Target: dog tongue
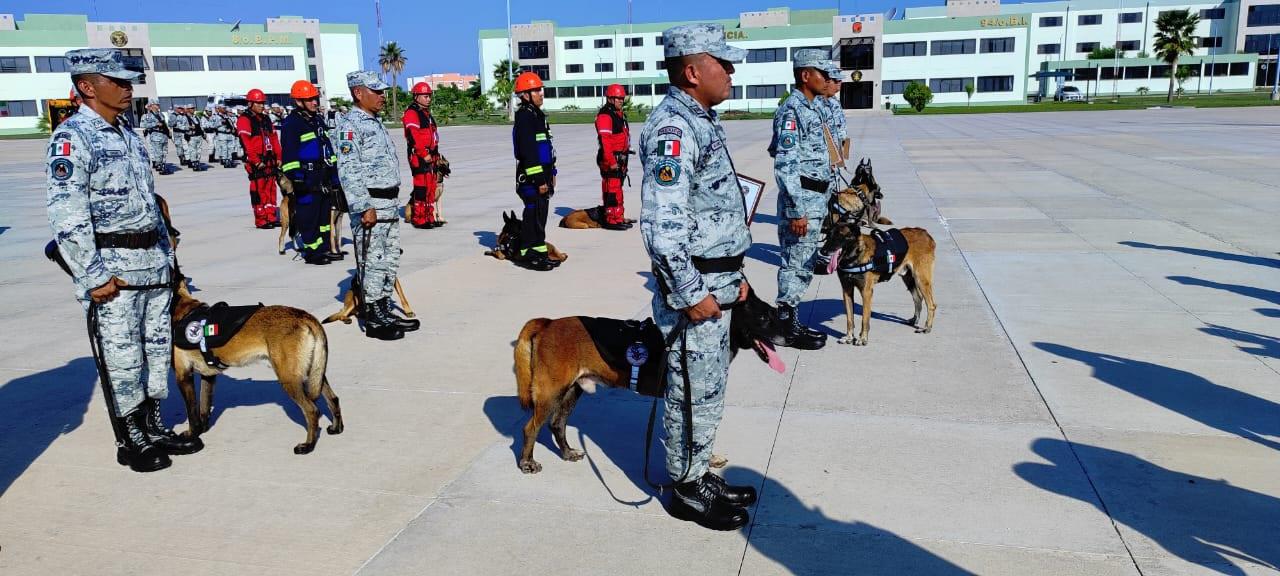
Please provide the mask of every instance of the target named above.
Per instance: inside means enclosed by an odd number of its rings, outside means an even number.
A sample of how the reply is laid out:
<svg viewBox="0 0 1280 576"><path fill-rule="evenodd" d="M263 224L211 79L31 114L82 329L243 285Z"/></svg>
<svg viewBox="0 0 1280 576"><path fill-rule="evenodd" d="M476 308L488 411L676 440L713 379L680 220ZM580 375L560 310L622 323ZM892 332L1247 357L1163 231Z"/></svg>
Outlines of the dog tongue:
<svg viewBox="0 0 1280 576"><path fill-rule="evenodd" d="M841 249L837 248L834 253L830 255L830 257L827 268L827 274L831 274L835 271L838 266L839 261L841 253Z"/></svg>
<svg viewBox="0 0 1280 576"><path fill-rule="evenodd" d="M756 349L764 356L769 367L780 374L785 373L786 367L784 363L772 345L766 342L756 339L755 344Z"/></svg>

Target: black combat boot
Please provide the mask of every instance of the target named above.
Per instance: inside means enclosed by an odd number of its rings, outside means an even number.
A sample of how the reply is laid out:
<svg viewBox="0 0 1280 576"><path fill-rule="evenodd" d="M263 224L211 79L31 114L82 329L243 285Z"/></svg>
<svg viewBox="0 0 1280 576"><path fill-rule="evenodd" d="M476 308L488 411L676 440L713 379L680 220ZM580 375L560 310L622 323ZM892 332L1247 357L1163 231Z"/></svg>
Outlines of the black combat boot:
<svg viewBox="0 0 1280 576"><path fill-rule="evenodd" d="M118 418L120 425L124 430L124 436L117 450L117 462L128 467L137 472L147 472L156 471L169 467L172 463L167 453L159 447L151 443L146 433L143 415L143 409L139 408L124 417Z"/></svg>
<svg viewBox="0 0 1280 576"><path fill-rule="evenodd" d="M332 250L324 254L325 256L331 260L341 260L345 259L345 252L341 252Z"/></svg>
<svg viewBox="0 0 1280 576"><path fill-rule="evenodd" d="M794 307L779 303L777 310L777 319L778 327L782 332L780 341L774 341L775 345L805 350L815 350L823 348L826 342L826 335L821 333L814 333L803 327L796 318L796 311Z"/></svg>
<svg viewBox="0 0 1280 576"><path fill-rule="evenodd" d="M608 230L621 231L630 230L631 226L625 223L619 223L613 224L605 222L601 224L601 227Z"/></svg>
<svg viewBox="0 0 1280 576"><path fill-rule="evenodd" d="M710 481L705 476L697 480L676 485L668 512L675 518L694 522L703 527L721 531L736 530L747 524L750 516L746 510L721 499Z"/></svg>
<svg viewBox="0 0 1280 576"><path fill-rule="evenodd" d="M757 490L752 486L742 486L730 485L720 476L709 471L703 476L703 481L709 484L720 500L739 507L749 507L757 501Z"/></svg>
<svg viewBox="0 0 1280 576"><path fill-rule="evenodd" d="M397 340L403 338L404 334L403 330L382 315L380 310L376 303L364 303L364 319L365 333L367 337L383 340Z"/></svg>
<svg viewBox="0 0 1280 576"><path fill-rule="evenodd" d="M531 270L542 271L548 271L552 270L556 267L555 263L548 259L546 255L540 252L531 252L515 262L522 266Z"/></svg>
<svg viewBox="0 0 1280 576"><path fill-rule="evenodd" d="M200 438L180 436L164 426L161 414L160 406L161 402L157 399L148 399L143 402L144 422L146 435L152 444L170 455L185 455L199 452L204 446Z"/></svg>
<svg viewBox="0 0 1280 576"><path fill-rule="evenodd" d="M379 308L383 316L389 320L394 325L399 327L405 332L409 332L418 330L420 326L420 321L416 319L412 319L401 317L392 311L390 297L385 297L375 303Z"/></svg>
<svg viewBox="0 0 1280 576"><path fill-rule="evenodd" d="M331 259L325 254L313 251L309 251L304 254L303 259L305 263L315 265L327 265L331 263Z"/></svg>

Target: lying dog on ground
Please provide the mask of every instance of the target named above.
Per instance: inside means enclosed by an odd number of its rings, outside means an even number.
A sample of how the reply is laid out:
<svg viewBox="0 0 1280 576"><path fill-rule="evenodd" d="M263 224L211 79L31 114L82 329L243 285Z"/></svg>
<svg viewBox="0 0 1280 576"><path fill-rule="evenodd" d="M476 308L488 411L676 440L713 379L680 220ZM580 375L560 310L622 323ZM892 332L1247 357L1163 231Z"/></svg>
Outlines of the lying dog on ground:
<svg viewBox="0 0 1280 576"><path fill-rule="evenodd" d="M509 213L503 212L504 225L497 237L496 246L491 250L484 251L484 255L493 257L498 260L516 260L519 254L521 221L513 211ZM547 258L554 262L562 262L567 260L567 254L560 251L548 241L546 245L548 249Z"/></svg>
<svg viewBox="0 0 1280 576"><path fill-rule="evenodd" d="M600 206L585 209L575 210L563 217L559 223L559 227L570 229L595 229L603 227L604 217L604 209ZM623 226L629 228L637 222L633 219L625 219Z"/></svg>
<svg viewBox="0 0 1280 576"><path fill-rule="evenodd" d="M857 221L840 220L832 225L826 241L820 250L822 254L837 255L832 264L840 280L847 319L847 331L840 343L859 345L868 345L874 286L900 273L904 283L914 299L914 315L907 323L913 326L918 326L922 302L928 306L928 316L924 327L917 327L916 333L927 333L932 330L936 309L932 288L936 243L927 231L920 228L891 229L887 231L875 230L870 234L863 234ZM855 288L862 296L862 318L861 331L858 337L853 337L854 319L853 302Z"/></svg>
<svg viewBox="0 0 1280 576"><path fill-rule="evenodd" d="M294 454L305 454L313 451L318 435L319 410L315 401L323 394L332 417L326 433L339 435L344 427L338 398L330 387L326 374L328 356L327 337L323 328L314 316L300 309L284 306L228 307L219 304L209 308L191 295L184 279L179 275L174 292L173 312L174 332L173 362L177 383L185 401L189 424L188 436L197 437L208 429L216 376L230 367L242 367L261 360L269 362L284 390L303 412L307 429L306 440L294 447ZM198 404L196 398L195 377L198 373L202 379Z"/></svg>
<svg viewBox="0 0 1280 576"><path fill-rule="evenodd" d="M325 324L335 321L341 321L345 324L350 324L356 315L357 311L361 309L362 302L358 290L347 288L343 298L343 305L341 309L325 318L321 323ZM415 313L408 302L399 278L395 278L394 287L400 306L406 317L411 318L417 317Z"/></svg>
<svg viewBox="0 0 1280 576"><path fill-rule="evenodd" d="M609 354L610 360L605 360L588 330L587 324L594 324L598 330L624 330L625 321L577 316L557 319L537 318L529 320L523 327L516 341L514 359L518 396L523 407L533 412L524 429L524 442L518 467L525 473L538 473L542 466L533 459L534 444L541 429L548 420L562 459L569 461L581 460L583 453L572 448L565 437L565 425L583 391L594 392L597 383L613 387L629 388L631 384L632 368L624 354ZM786 371L772 344L782 340L782 329L776 325L776 310L752 293L733 309L730 328L730 349L733 356L740 349L753 349L761 359L780 372ZM661 388L666 368L661 365L666 356L660 332L655 328L657 342L648 341L648 360L638 374L636 388L649 394ZM721 467L726 460L719 458Z"/></svg>

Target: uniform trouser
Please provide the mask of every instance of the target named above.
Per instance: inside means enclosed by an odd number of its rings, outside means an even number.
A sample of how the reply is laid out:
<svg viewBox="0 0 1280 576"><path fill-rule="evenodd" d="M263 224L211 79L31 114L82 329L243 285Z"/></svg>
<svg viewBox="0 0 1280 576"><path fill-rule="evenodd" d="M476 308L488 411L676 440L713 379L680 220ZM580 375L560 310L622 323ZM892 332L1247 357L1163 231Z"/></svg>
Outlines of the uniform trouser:
<svg viewBox="0 0 1280 576"><path fill-rule="evenodd" d="M151 160L153 164L167 164L167 158L168 138L163 133L156 132L149 134L146 137Z"/></svg>
<svg viewBox="0 0 1280 576"><path fill-rule="evenodd" d="M777 274L778 295L776 301L778 305L798 306L813 277L813 260L821 242L821 226L823 217L809 216L806 234L798 237L790 231L790 221L784 217L779 220L778 233L780 252L782 262ZM781 202L778 214L782 213Z"/></svg>
<svg viewBox="0 0 1280 576"><path fill-rule="evenodd" d="M547 250L545 242L545 229L548 216L550 191L546 194L540 194L536 186L521 183L517 188L517 193L524 205L522 217L521 242L521 256L526 255L528 251L540 252L545 254Z"/></svg>
<svg viewBox="0 0 1280 576"><path fill-rule="evenodd" d="M625 221L623 191L623 178L602 172L602 204L604 208L605 221L609 224L621 224Z"/></svg>
<svg viewBox="0 0 1280 576"><path fill-rule="evenodd" d="M400 233L398 213L399 206L396 200L374 199L378 223L371 228L365 229L361 223L362 214L358 212L351 212L351 225L358 265L362 270L361 290L366 302L374 302L392 295L397 276L400 257ZM366 236L368 240L367 251L364 244Z"/></svg>
<svg viewBox="0 0 1280 576"><path fill-rule="evenodd" d="M411 222L414 226L420 226L436 222L438 218L437 199L437 190L438 184L436 174L432 171L413 174L413 189L410 202Z"/></svg>
<svg viewBox="0 0 1280 576"><path fill-rule="evenodd" d="M318 190L309 190L301 188L299 184L295 184L295 195L293 205L295 211L293 217L301 242L301 249L304 253L326 253L331 251L329 240L331 227L330 222L331 201L327 195Z"/></svg>
<svg viewBox="0 0 1280 576"><path fill-rule="evenodd" d="M147 398L164 399L168 394L168 376L171 366L171 333L170 302L173 293L168 289L150 290L122 290L116 298L108 302L97 305L98 336L118 412L112 416L123 416L133 411ZM114 273L131 285L157 284L168 280L168 269L161 269ZM82 303L89 311L89 303L86 299Z"/></svg>
<svg viewBox="0 0 1280 576"><path fill-rule="evenodd" d="M214 137L214 156L217 161L223 162L231 159L232 148L231 137L228 135L219 134Z"/></svg>
<svg viewBox="0 0 1280 576"><path fill-rule="evenodd" d="M667 355L666 389L663 426L665 434L663 440L666 456L666 468L672 480L680 480L687 466L686 481L696 480L707 472L717 431L723 414L724 399L730 366L729 329L732 311L724 310L721 318L688 325L684 338L677 337ZM670 307L660 294L655 294L652 303L654 318L665 337L674 329L683 313ZM692 402L691 408L692 420L686 423L684 382L681 353L687 347L687 362ZM719 302L733 302L737 296L737 283L732 283L713 293ZM714 277L730 278L738 275L715 274L702 276L706 284L715 285ZM686 444L686 426L691 426L693 444L691 450Z"/></svg>
<svg viewBox="0 0 1280 576"><path fill-rule="evenodd" d="M204 136L193 136L188 140L186 148L187 153L186 158L188 162L197 163L202 162L202 156L206 142Z"/></svg>
<svg viewBox="0 0 1280 576"><path fill-rule="evenodd" d="M249 174L249 193L254 215L255 226L261 226L278 221L277 206L277 194L275 177L271 175L274 171L272 167L265 175L257 174L253 167L247 164L244 166Z"/></svg>
<svg viewBox="0 0 1280 576"><path fill-rule="evenodd" d="M176 156L180 162L187 160L187 137L179 133L174 133L173 142Z"/></svg>

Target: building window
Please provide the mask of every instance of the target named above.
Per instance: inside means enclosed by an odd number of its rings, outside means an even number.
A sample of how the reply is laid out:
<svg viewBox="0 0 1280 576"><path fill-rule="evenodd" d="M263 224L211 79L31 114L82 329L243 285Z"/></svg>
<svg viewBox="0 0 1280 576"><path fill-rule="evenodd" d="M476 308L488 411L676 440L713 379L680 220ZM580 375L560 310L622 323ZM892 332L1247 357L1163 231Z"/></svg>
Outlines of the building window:
<svg viewBox="0 0 1280 576"><path fill-rule="evenodd" d="M155 56L153 59L154 63L154 67L157 72L164 71L168 72L187 71L204 71L204 61L202 57L198 56Z"/></svg>
<svg viewBox="0 0 1280 576"><path fill-rule="evenodd" d="M1200 38L1200 47L1205 48L1222 48L1223 38L1219 36L1207 36Z"/></svg>
<svg viewBox="0 0 1280 576"><path fill-rule="evenodd" d="M655 62L655 69L658 70L666 70L666 61L664 60L660 60Z"/></svg>
<svg viewBox="0 0 1280 576"><path fill-rule="evenodd" d="M1229 69L1229 75L1234 76L1247 76L1249 73L1249 62L1237 62L1235 63L1231 63Z"/></svg>
<svg viewBox="0 0 1280 576"><path fill-rule="evenodd" d="M922 41L918 42L896 42L884 44L884 57L896 57L927 56L927 43Z"/></svg>
<svg viewBox="0 0 1280 576"><path fill-rule="evenodd" d="M1015 48L1015 41L1013 37L1005 37L1001 38L982 38L980 44L980 53L1007 53L1014 52Z"/></svg>
<svg viewBox="0 0 1280 576"><path fill-rule="evenodd" d="M635 95L640 96L649 96L653 94L652 85L647 83L645 84L634 85Z"/></svg>
<svg viewBox="0 0 1280 576"><path fill-rule="evenodd" d="M308 73L309 81L315 84L319 84L318 75L318 69L316 65L308 65Z"/></svg>
<svg viewBox="0 0 1280 576"><path fill-rule="evenodd" d="M922 79L909 79L905 80L887 80L882 83L882 92L887 95L893 95L902 94L907 86L912 83L923 84L926 82Z"/></svg>
<svg viewBox="0 0 1280 576"><path fill-rule="evenodd" d="M68 71L65 57L57 56L35 56L36 73L64 73Z"/></svg>
<svg viewBox="0 0 1280 576"><path fill-rule="evenodd" d="M594 70L596 73L613 72L614 68L613 63L603 63L599 62L594 65Z"/></svg>
<svg viewBox="0 0 1280 576"><path fill-rule="evenodd" d="M1129 51L1136 51L1140 49L1140 40L1122 40L1117 43L1116 49L1122 52Z"/></svg>
<svg viewBox="0 0 1280 576"><path fill-rule="evenodd" d="M654 85L654 90L655 94L666 94L669 90L670 85L667 83L658 83Z"/></svg>
<svg viewBox="0 0 1280 576"><path fill-rule="evenodd" d="M782 84L772 84L770 85L750 85L746 87L746 99L777 99L786 93L786 85Z"/></svg>
<svg viewBox="0 0 1280 576"><path fill-rule="evenodd" d="M630 62L626 62L624 66L625 70L630 71L644 71L644 62L640 61L632 61Z"/></svg>
<svg viewBox="0 0 1280 576"><path fill-rule="evenodd" d="M1225 8L1217 7L1219 8L1201 9L1199 13L1201 20L1216 20L1225 18Z"/></svg>
<svg viewBox="0 0 1280 576"><path fill-rule="evenodd" d="M30 58L26 56L18 56L14 57L0 57L0 73L27 73L31 72L30 62Z"/></svg>
<svg viewBox="0 0 1280 576"><path fill-rule="evenodd" d="M1124 79L1149 79L1149 67L1145 66L1129 66L1124 68Z"/></svg>
<svg viewBox="0 0 1280 576"><path fill-rule="evenodd" d="M628 38L624 38L624 47L639 47L644 46L644 37L630 37Z"/></svg>
<svg viewBox="0 0 1280 576"><path fill-rule="evenodd" d="M935 56L946 55L975 54L976 39L964 39L962 40L936 40L931 42L931 54Z"/></svg>
<svg viewBox="0 0 1280 576"><path fill-rule="evenodd" d="M1247 35L1245 40L1244 49L1245 53L1253 53L1261 55L1276 55L1280 50L1280 33L1275 34L1269 34ZM3 66L2 59L0 59L0 66Z"/></svg>
<svg viewBox="0 0 1280 576"><path fill-rule="evenodd" d="M857 38L854 44L841 45L839 55L839 64L842 69L871 70L875 68L875 45L871 38Z"/></svg>
<svg viewBox="0 0 1280 576"><path fill-rule="evenodd" d="M39 115L37 111L37 104L35 100L11 100L7 101L0 101L0 117L31 117Z"/></svg>
<svg viewBox="0 0 1280 576"><path fill-rule="evenodd" d="M558 88L549 88L549 90L556 90L558 94L557 95L558 98L571 98L575 96L575 91L573 87L560 87Z"/></svg>
<svg viewBox="0 0 1280 576"><path fill-rule="evenodd" d="M981 76L977 78L976 91L980 93L991 92L1009 92L1013 91L1013 76Z"/></svg>
<svg viewBox="0 0 1280 576"><path fill-rule="evenodd" d="M1168 78L1169 74L1170 66L1166 65L1155 65L1151 67L1150 77L1154 79L1161 78Z"/></svg>
<svg viewBox="0 0 1280 576"><path fill-rule="evenodd" d="M264 71L273 70L295 70L293 56L287 55L285 56L259 56L259 69Z"/></svg>
<svg viewBox="0 0 1280 576"><path fill-rule="evenodd" d="M568 40L564 42L564 50L577 50L582 49L582 40Z"/></svg>
<svg viewBox="0 0 1280 576"><path fill-rule="evenodd" d="M1037 54L1046 55L1053 55L1060 54L1061 48L1060 44L1042 44L1037 46Z"/></svg>
<svg viewBox="0 0 1280 576"><path fill-rule="evenodd" d="M788 52L786 48L765 48L763 49L749 49L747 54L746 63L759 63L782 62L787 61Z"/></svg>
<svg viewBox="0 0 1280 576"><path fill-rule="evenodd" d="M730 100L741 100L743 97L743 90L741 86L733 86L731 91Z"/></svg>
<svg viewBox="0 0 1280 576"><path fill-rule="evenodd" d="M543 91L545 99L553 99L557 98L557 89L550 87L545 87Z"/></svg>
<svg viewBox="0 0 1280 576"><path fill-rule="evenodd" d="M576 88L576 93L577 97L581 97L588 98L595 96L595 86L580 86Z"/></svg>
<svg viewBox="0 0 1280 576"><path fill-rule="evenodd" d="M565 72L568 74L572 74L581 73L585 70L583 64L567 64L565 67Z"/></svg>
<svg viewBox="0 0 1280 576"><path fill-rule="evenodd" d="M314 38L306 38L306 50L307 58L316 58L315 42Z"/></svg>
<svg viewBox="0 0 1280 576"><path fill-rule="evenodd" d="M1056 27L1061 27L1063 24L1063 17L1059 16L1048 16L1039 18L1039 27L1043 28Z"/></svg>
<svg viewBox="0 0 1280 576"><path fill-rule="evenodd" d="M255 70L254 60L253 56L211 56L208 56L208 66L210 71L250 71Z"/></svg>
<svg viewBox="0 0 1280 576"><path fill-rule="evenodd" d="M1143 19L1143 12L1126 12L1120 14L1119 18L1120 24L1133 23L1141 23Z"/></svg>
<svg viewBox="0 0 1280 576"><path fill-rule="evenodd" d="M537 41L533 42L518 42L518 60L540 59L544 59L548 57L548 42L544 41Z"/></svg>
<svg viewBox="0 0 1280 576"><path fill-rule="evenodd" d="M1078 25L1084 26L1087 25L1101 25L1102 16L1099 14L1090 14L1086 15L1078 15Z"/></svg>
<svg viewBox="0 0 1280 576"><path fill-rule="evenodd" d="M1247 20L1247 26L1251 27L1258 26L1273 26L1280 25L1280 4L1271 4L1267 5L1256 5L1248 7Z"/></svg>
<svg viewBox="0 0 1280 576"><path fill-rule="evenodd" d="M655 37L654 44L656 46L663 46L664 42L663 37L660 35Z"/></svg>
<svg viewBox="0 0 1280 576"><path fill-rule="evenodd" d="M937 93L950 93L965 92L965 84L973 84L973 78L959 77L957 78L938 78L930 79L929 86L932 92Z"/></svg>
<svg viewBox="0 0 1280 576"><path fill-rule="evenodd" d="M1122 68L1108 67L1100 68L1100 80L1114 80L1122 77Z"/></svg>
<svg viewBox="0 0 1280 576"><path fill-rule="evenodd" d="M1089 53L1100 48L1100 42L1081 42L1077 43L1076 52L1081 53Z"/></svg>
<svg viewBox="0 0 1280 576"><path fill-rule="evenodd" d="M549 65L524 65L520 66L520 72L532 72L538 75L538 77L544 81L548 81L550 78L549 69Z"/></svg>
<svg viewBox="0 0 1280 576"><path fill-rule="evenodd" d="M1098 69L1093 67L1086 68L1075 68L1073 76L1076 81L1090 81L1098 79Z"/></svg>
<svg viewBox="0 0 1280 576"><path fill-rule="evenodd" d="M605 48L612 48L612 39L596 39L594 42L594 47L598 49Z"/></svg>
<svg viewBox="0 0 1280 576"><path fill-rule="evenodd" d="M790 48L790 59L794 61L796 52L800 50L813 49L821 50L829 54L832 49L828 46L806 46L802 47L794 47Z"/></svg>

